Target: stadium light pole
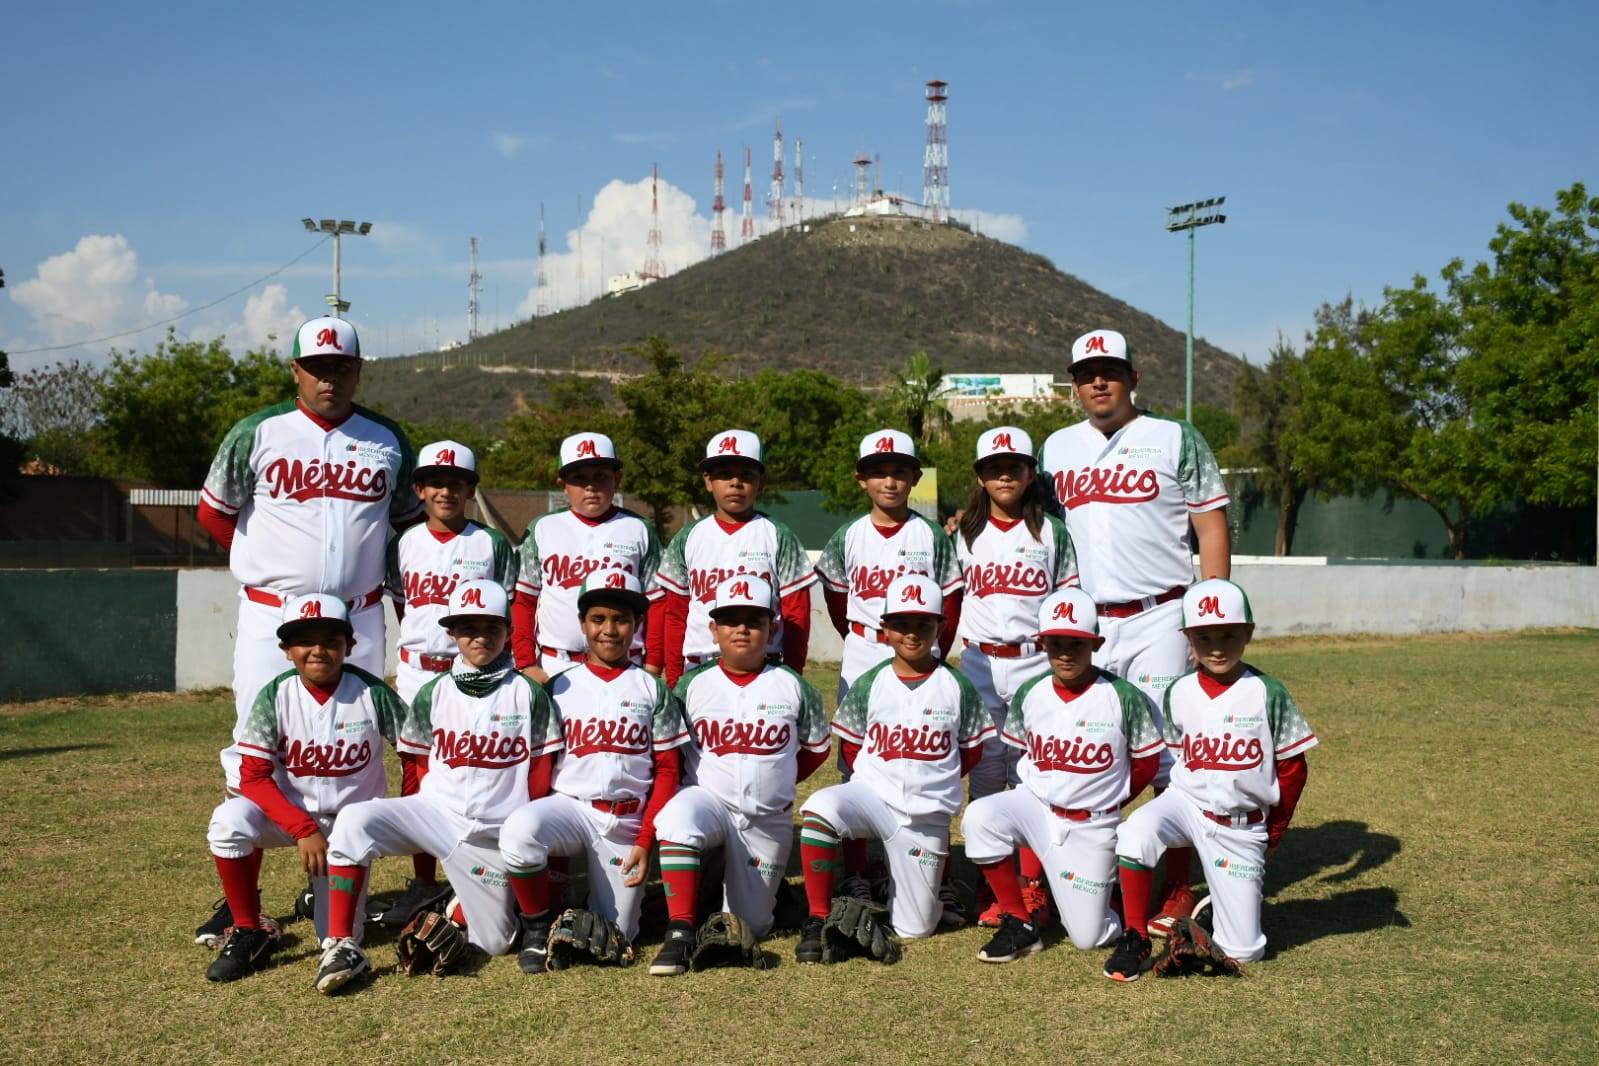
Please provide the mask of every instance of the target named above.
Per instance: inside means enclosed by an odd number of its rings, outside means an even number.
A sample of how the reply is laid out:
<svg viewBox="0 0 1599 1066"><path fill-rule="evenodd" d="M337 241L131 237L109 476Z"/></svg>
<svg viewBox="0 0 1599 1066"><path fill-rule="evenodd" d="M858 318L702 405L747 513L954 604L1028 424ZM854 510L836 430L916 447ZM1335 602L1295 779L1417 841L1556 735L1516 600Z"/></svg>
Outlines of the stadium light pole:
<svg viewBox="0 0 1599 1066"><path fill-rule="evenodd" d="M322 232L330 234L333 239L333 292L326 296L326 303L341 317L350 309L350 303L341 299L341 237L345 234L363 236L370 234L372 223L366 221L358 222L344 220L303 218L302 223L307 231L313 233Z"/></svg>
<svg viewBox="0 0 1599 1066"><path fill-rule="evenodd" d="M1195 231L1205 225L1225 223L1226 215L1219 213L1200 214L1225 202L1224 196L1168 208L1167 232L1188 232L1187 315L1185 378L1185 419L1192 422L1193 391L1194 295L1195 267Z"/></svg>

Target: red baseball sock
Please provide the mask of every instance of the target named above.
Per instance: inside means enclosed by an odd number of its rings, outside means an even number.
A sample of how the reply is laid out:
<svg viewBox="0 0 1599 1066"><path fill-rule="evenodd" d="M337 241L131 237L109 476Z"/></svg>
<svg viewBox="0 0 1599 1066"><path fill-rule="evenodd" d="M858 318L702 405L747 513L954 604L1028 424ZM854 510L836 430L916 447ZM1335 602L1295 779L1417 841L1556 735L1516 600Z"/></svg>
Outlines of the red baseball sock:
<svg viewBox="0 0 1599 1066"><path fill-rule="evenodd" d="M1018 851L1021 877L1031 881L1039 881L1043 879L1044 873L1041 861L1037 854L1030 848L1023 846Z"/></svg>
<svg viewBox="0 0 1599 1066"><path fill-rule="evenodd" d="M260 928L258 877L262 854L261 849L255 849L251 855L239 858L213 857L235 926L243 928Z"/></svg>
<svg viewBox="0 0 1599 1066"><path fill-rule="evenodd" d="M863 839L847 839L842 842L843 864L843 870L846 875L861 875L865 873L868 861L868 840Z"/></svg>
<svg viewBox="0 0 1599 1066"><path fill-rule="evenodd" d="M356 905L367 876L367 868L360 866L343 866L330 864L328 868L328 936L335 939L349 938L353 935Z"/></svg>
<svg viewBox="0 0 1599 1066"><path fill-rule="evenodd" d="M1122 900L1126 927L1135 931L1148 938L1148 914L1152 883L1152 869L1125 859L1118 859L1118 872L1122 893Z"/></svg>
<svg viewBox="0 0 1599 1066"><path fill-rule="evenodd" d="M534 916L548 911L549 882L547 870L542 869L534 873L509 872L509 878L521 915Z"/></svg>
<svg viewBox="0 0 1599 1066"><path fill-rule="evenodd" d="M994 862L978 865L1001 908L1007 913L1025 922L1030 922L1031 918L1022 897L1016 866L1008 856Z"/></svg>
<svg viewBox="0 0 1599 1066"><path fill-rule="evenodd" d="M836 875L840 865L840 852L857 841L845 841L843 849L837 832L826 820L807 812L802 819L800 839L802 867L809 912L812 917L826 918L830 911Z"/></svg>
<svg viewBox="0 0 1599 1066"><path fill-rule="evenodd" d="M1179 889L1186 888L1190 885L1191 866L1194 852L1191 847L1169 847L1165 854L1165 895L1168 899L1173 892Z"/></svg>
<svg viewBox="0 0 1599 1066"><path fill-rule="evenodd" d="M412 855L414 875L416 879L428 884L437 883L437 858L429 853L417 853Z"/></svg>
<svg viewBox="0 0 1599 1066"><path fill-rule="evenodd" d="M660 861L670 921L693 925L700 872L700 853L698 849L685 845L662 841L659 848Z"/></svg>

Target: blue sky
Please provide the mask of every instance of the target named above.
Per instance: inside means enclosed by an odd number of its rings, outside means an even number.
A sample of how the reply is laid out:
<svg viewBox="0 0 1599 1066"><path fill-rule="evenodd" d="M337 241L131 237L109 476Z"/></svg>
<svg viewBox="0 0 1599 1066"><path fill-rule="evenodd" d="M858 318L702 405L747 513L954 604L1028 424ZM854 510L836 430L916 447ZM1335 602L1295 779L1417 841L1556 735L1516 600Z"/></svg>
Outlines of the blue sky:
<svg viewBox="0 0 1599 1066"><path fill-rule="evenodd" d="M372 219L373 236L346 242L344 289L370 355L408 351L465 334L467 236L481 239L484 327L530 310L539 202L545 203L559 304L576 297L575 232L582 200L586 291L606 274L640 265L651 163L661 165L667 267L682 267L706 250L714 152L727 157L730 243L736 243L742 147L753 149L756 214L764 220L774 121L781 115L789 171L795 135L804 139L807 195L827 208L860 149L881 153L884 185L920 194L925 80L947 79L952 202L987 230L1050 257L1059 267L1181 328L1185 312L1184 247L1162 229L1164 205L1225 193L1228 223L1199 234L1198 333L1257 359L1281 328L1297 339L1318 303L1351 292L1365 300L1455 257L1480 257L1509 200L1543 203L1575 179L1595 182L1598 7L1573 3L1116 5L921 3L773 5L276 5L247 13L230 5L25 5L0 16L1 111L0 346L14 351L112 333L206 303L278 267L311 246L302 216ZM332 251L322 247L268 283L182 321L180 331L254 344L322 308ZM12 357L15 365L103 354L103 346ZM118 343L147 348L161 335L155 330Z"/></svg>

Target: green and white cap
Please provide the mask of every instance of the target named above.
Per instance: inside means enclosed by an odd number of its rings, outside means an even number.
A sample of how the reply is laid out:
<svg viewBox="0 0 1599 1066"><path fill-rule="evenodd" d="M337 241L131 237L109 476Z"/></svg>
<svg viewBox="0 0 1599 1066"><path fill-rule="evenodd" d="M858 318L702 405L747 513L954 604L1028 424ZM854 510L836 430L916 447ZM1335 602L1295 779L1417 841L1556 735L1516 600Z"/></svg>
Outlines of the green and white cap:
<svg viewBox="0 0 1599 1066"><path fill-rule="evenodd" d="M1182 604L1182 628L1186 629L1254 622L1248 598L1241 586L1225 579L1213 578L1195 584L1184 593Z"/></svg>
<svg viewBox="0 0 1599 1066"><path fill-rule="evenodd" d="M330 316L324 316L305 322L297 332L292 355L293 360L318 356L339 356L357 359L361 358L359 339L352 324L344 320Z"/></svg>

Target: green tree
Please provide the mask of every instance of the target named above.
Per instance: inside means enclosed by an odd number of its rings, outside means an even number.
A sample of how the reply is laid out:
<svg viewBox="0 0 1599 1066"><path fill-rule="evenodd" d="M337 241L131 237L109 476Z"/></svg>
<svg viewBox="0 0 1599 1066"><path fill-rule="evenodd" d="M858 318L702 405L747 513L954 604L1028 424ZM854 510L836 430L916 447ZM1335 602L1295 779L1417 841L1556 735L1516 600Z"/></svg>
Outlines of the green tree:
<svg viewBox="0 0 1599 1066"><path fill-rule="evenodd" d="M894 422L906 426L909 433L919 444L925 444L935 435L948 429L952 422L952 415L942 399L948 391L944 384L945 370L941 365L934 364L925 351L917 351L907 361L900 375L900 382L888 394L888 406L895 416Z"/></svg>
<svg viewBox="0 0 1599 1066"><path fill-rule="evenodd" d="M1191 423L1201 434L1214 452L1218 454L1238 441L1241 431L1240 421L1233 413L1212 405L1195 403L1193 407ZM1181 420L1184 416L1180 409L1170 410L1155 408L1152 412L1162 417Z"/></svg>
<svg viewBox="0 0 1599 1066"><path fill-rule="evenodd" d="M20 477L20 466L26 455L24 442L0 429L0 501L12 499L16 494L16 484ZM9 394L16 380L10 367L7 353L0 351L0 390L7 394L7 406L9 406Z"/></svg>
<svg viewBox="0 0 1599 1066"><path fill-rule="evenodd" d="M481 448L471 439L456 437L478 451L483 483L502 488L553 490L559 466L559 445L567 436L587 431L604 433L612 438L624 463L623 493L630 491L636 461L619 412L605 407L597 388L589 379L567 378L553 385L548 400L506 420L505 436ZM423 439L413 436L413 442L421 444Z"/></svg>
<svg viewBox="0 0 1599 1066"><path fill-rule="evenodd" d="M23 442L26 460L36 461L46 472L79 475L119 473L116 457L107 448L101 413L105 370L75 359L15 375L12 387L5 394L3 422L5 434Z"/></svg>
<svg viewBox="0 0 1599 1066"><path fill-rule="evenodd" d="M1225 464L1253 468L1253 484L1276 501L1277 515L1274 555L1290 556L1301 506L1316 480L1297 465L1285 443L1288 430L1298 412L1302 393L1302 358L1287 340L1280 335L1264 368L1245 363L1234 382L1233 401L1241 429L1236 443L1215 448Z"/></svg>
<svg viewBox="0 0 1599 1066"><path fill-rule="evenodd" d="M816 486L818 475L825 478L827 468L822 458L838 425L858 423L871 405L865 393L819 371L806 369L784 372L765 368L753 376L732 383L731 398L745 425L760 434L768 449L768 480L773 487L798 489Z"/></svg>

